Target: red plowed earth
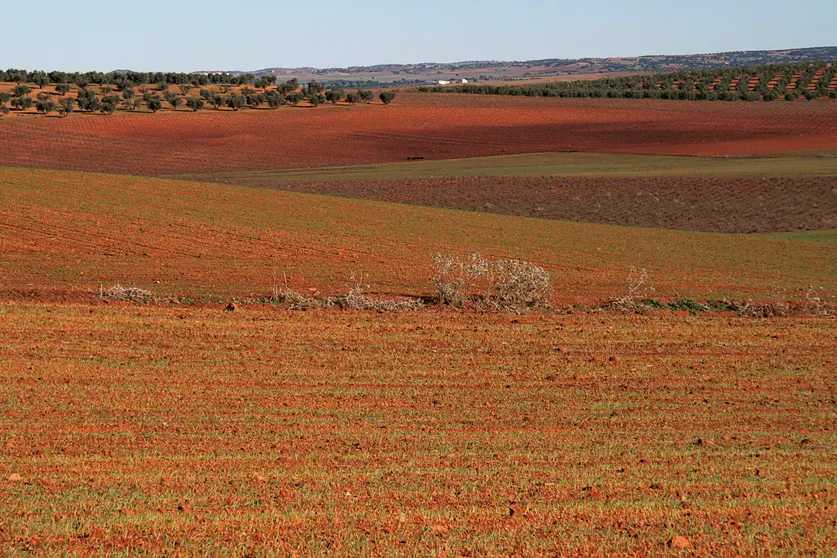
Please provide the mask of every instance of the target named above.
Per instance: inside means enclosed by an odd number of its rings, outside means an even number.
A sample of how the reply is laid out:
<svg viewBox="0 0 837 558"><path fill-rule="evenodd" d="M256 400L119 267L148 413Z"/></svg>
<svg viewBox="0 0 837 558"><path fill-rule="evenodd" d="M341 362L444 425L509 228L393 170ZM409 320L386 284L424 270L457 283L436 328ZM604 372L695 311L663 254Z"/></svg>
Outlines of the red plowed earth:
<svg viewBox="0 0 837 558"><path fill-rule="evenodd" d="M286 108L275 111L266 110L185 112L149 114L75 115L65 119L33 116L7 117L0 120L0 165L38 167L149 175L345 165L400 161L412 156L436 159L569 150L718 155L837 148L837 103L826 100L795 103L710 103L639 100L514 98L441 94L401 94L394 105L330 106L317 109Z"/></svg>

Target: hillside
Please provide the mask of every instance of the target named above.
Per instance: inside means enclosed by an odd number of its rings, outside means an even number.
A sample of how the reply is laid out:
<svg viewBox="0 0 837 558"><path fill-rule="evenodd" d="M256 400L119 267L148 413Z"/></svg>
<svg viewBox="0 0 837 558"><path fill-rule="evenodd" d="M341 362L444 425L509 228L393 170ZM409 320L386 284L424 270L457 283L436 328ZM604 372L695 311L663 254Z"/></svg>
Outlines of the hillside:
<svg viewBox="0 0 837 558"><path fill-rule="evenodd" d="M837 46L775 50L745 51L705 54L655 55L624 57L566 59L556 58L526 61L471 61L448 63L388 64L339 68L266 68L250 72L257 76L273 75L285 78L296 77L301 80L313 79L327 83L342 82L360 83L371 82L377 85L420 85L439 80L467 79L472 81L527 80L549 77L610 74L617 73L655 73L678 70L802 62L820 60L832 61L837 60Z"/></svg>
<svg viewBox="0 0 837 558"><path fill-rule="evenodd" d="M811 284L831 292L837 287L837 244L609 226L435 209L214 184L133 177L5 168L0 170L0 251L1 291L5 296L32 293L49 296L62 292L84 297L116 283L141 286L161 295L227 298L266 296L286 273L291 287L333 293L345 291L352 273L363 273L377 293L421 295L430 291L431 259L437 253L481 252L487 256L521 258L541 264L553 273L558 301L566 303L606 300L624 293L630 266L648 269L658 297L802 298Z"/></svg>
<svg viewBox="0 0 837 558"><path fill-rule="evenodd" d="M201 112L162 110L158 114L122 112L113 115L75 114L62 118L23 114L0 118L0 165L50 168L143 175L157 175L267 170L399 162L415 156L430 160L559 151L593 151L725 156L732 154L837 149L837 103L826 101L790 103L685 103L640 99L574 99L404 93L391 105L331 105L317 109L287 106L276 110L254 109L236 113L231 110L205 110Z"/></svg>
<svg viewBox="0 0 837 558"><path fill-rule="evenodd" d="M304 169L185 174L181 178L438 207L514 215L633 226L735 233L773 232L837 228L837 204L830 202L837 194L832 190L837 176L837 154L812 152L719 158L574 152L570 153L541 153L490 157Z"/></svg>

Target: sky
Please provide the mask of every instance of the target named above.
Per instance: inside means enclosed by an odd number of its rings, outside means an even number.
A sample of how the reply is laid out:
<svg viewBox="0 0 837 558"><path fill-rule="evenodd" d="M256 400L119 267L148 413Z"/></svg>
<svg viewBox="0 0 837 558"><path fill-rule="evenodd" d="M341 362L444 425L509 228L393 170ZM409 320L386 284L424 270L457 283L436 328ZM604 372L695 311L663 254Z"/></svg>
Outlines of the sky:
<svg viewBox="0 0 837 558"><path fill-rule="evenodd" d="M837 45L837 0L806 0L803 5L785 0L702 0L696 3L679 0L516 0L394 0L384 1L320 0L313 2L182 0L174 2L137 2L42 0L35 2L10 2L0 8L0 68L78 71L128 69L147 71L254 70L271 67L339 67L393 63L446 62L473 60L514 60L702 53Z"/></svg>

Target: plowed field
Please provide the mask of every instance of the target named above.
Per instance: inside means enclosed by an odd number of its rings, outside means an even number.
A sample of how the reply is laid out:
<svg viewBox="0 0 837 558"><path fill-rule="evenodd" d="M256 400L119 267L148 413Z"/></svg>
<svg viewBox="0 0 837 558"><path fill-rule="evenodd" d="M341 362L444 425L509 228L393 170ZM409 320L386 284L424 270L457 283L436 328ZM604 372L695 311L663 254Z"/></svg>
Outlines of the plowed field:
<svg viewBox="0 0 837 558"><path fill-rule="evenodd" d="M680 177L653 178L573 177L471 177L415 180L296 182L275 185L285 190L512 215L634 226L736 233L773 232L794 230L837 228L837 182L834 177L776 178L702 178ZM251 181L251 185L273 186L271 182Z"/></svg>
<svg viewBox="0 0 837 558"><path fill-rule="evenodd" d="M629 267L648 268L657 296L801 298L809 286L823 287L831 297L837 290L837 246L827 243L609 226L466 212L232 186L146 178L23 169L0 169L0 289L4 292L93 292L116 283L146 287L161 295L232 298L268 295L286 271L292 287L344 293L352 272L367 274L373 287L382 293L422 295L430 292L431 261L434 254L480 252L487 256L520 258L543 265L553 273L557 301L571 303L611 298L624 294Z"/></svg>
<svg viewBox="0 0 837 558"><path fill-rule="evenodd" d="M63 119L55 117L24 116L0 118L0 165L35 167L149 175L325 166L401 161L411 156L438 159L568 150L719 155L837 148L837 103L701 103L640 100L595 100L514 98L440 94L401 94L394 105L250 110L239 113L223 112L93 115L79 114Z"/></svg>
<svg viewBox="0 0 837 558"><path fill-rule="evenodd" d="M832 319L747 320L724 317L529 316L521 318L430 313L395 315L342 312L292 313L252 307L232 314L209 309L0 302L3 355L0 368L0 542L7 553L198 555L338 554L343 555L663 555L678 543L697 555L832 554L837 552L834 470L837 353Z"/></svg>

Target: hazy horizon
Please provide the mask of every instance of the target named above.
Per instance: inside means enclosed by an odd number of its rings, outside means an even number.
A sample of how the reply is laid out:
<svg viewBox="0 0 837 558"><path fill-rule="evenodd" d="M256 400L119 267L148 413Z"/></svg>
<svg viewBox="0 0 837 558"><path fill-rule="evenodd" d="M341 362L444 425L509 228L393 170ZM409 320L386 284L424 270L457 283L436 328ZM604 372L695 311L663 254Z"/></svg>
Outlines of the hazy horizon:
<svg viewBox="0 0 837 558"><path fill-rule="evenodd" d="M257 2L237 10L216 0L183 3L147 9L93 0L82 9L67 10L65 2L43 0L36 10L19 2L5 9L5 30L0 36L0 67L68 71L111 71L124 68L139 71L252 71L267 68L338 68L392 64L451 63L466 61L520 61L557 58L570 59L713 53L831 46L835 41L831 25L837 18L837 3L813 0L803 10L778 0L704 1L699 7L655 0L629 4L613 0L604 0L594 6L562 1L522 0L511 9L499 0L429 0L416 7L403 4L355 6L333 0L325 0L315 7Z"/></svg>

